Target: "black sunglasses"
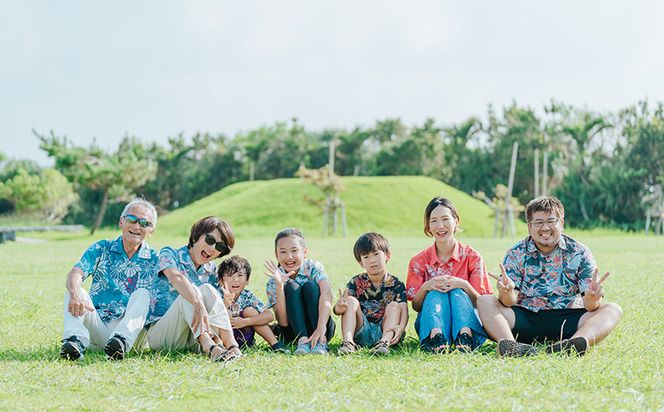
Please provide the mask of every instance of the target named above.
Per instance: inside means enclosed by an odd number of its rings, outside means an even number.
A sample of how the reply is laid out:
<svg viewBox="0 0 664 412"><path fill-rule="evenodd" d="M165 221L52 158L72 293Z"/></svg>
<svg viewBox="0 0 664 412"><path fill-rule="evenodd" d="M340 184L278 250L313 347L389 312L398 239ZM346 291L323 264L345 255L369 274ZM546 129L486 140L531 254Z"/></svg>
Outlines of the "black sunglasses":
<svg viewBox="0 0 664 412"><path fill-rule="evenodd" d="M206 234L204 239L207 244L210 245L214 245L215 249L223 254L226 254L230 252L230 250L227 245L223 242L217 242L214 236L210 235L211 234Z"/></svg>
<svg viewBox="0 0 664 412"><path fill-rule="evenodd" d="M153 227L152 223L148 220L143 218L138 218L137 216L130 214L128 214L124 216L124 218L129 224L133 224L138 222L139 225L144 228Z"/></svg>

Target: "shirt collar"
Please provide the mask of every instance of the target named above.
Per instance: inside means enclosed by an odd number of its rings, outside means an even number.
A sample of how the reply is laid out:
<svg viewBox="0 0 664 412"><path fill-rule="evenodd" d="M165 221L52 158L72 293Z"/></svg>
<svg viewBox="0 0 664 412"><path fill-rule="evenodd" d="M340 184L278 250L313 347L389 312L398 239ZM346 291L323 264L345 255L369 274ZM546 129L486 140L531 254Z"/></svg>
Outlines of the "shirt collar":
<svg viewBox="0 0 664 412"><path fill-rule="evenodd" d="M150 259L151 255L151 249L145 240L144 241L135 255L142 259ZM121 234L111 245L111 251L118 254L126 254L124 248Z"/></svg>
<svg viewBox="0 0 664 412"><path fill-rule="evenodd" d="M436 252L436 247L435 242L432 246L427 249L427 253L430 261L432 265L433 264L437 263L441 265L445 263L441 261ZM459 254L460 256L460 243L456 240L455 243L452 254L449 259L454 260L458 262L460 261Z"/></svg>

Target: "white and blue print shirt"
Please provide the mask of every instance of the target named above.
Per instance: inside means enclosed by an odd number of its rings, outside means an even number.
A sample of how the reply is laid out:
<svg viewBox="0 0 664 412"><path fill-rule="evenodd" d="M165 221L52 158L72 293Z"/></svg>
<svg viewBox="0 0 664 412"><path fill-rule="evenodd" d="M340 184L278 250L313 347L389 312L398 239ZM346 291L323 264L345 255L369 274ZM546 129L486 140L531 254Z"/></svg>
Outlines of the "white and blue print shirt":
<svg viewBox="0 0 664 412"><path fill-rule="evenodd" d="M307 281L312 280L317 283L323 280L328 280L324 267L320 262L310 259L305 259L294 279L290 280L302 285ZM266 291L268 299L268 306L270 308L276 304L276 287L274 278L270 278L266 285ZM278 268L284 273L285 273L281 267Z"/></svg>
<svg viewBox="0 0 664 412"><path fill-rule="evenodd" d="M83 280L92 275L92 282L89 293L93 303L101 319L106 322L123 317L130 295L138 288L149 288L152 283L157 263L157 252L144 242L136 253L129 259L124 249L121 236L114 240L100 240L89 247L74 266L83 272Z"/></svg>
<svg viewBox="0 0 664 412"><path fill-rule="evenodd" d="M176 250L170 247L164 247L159 253L159 258L157 272L150 289L151 295L151 302L149 315L146 323L149 324L158 320L165 314L178 296L179 292L175 289L163 273L164 270L173 268L185 275L193 285L200 286L207 283L212 285L215 289L219 289L215 263L209 262L200 266L197 270L193 261L189 253L189 249L186 245Z"/></svg>

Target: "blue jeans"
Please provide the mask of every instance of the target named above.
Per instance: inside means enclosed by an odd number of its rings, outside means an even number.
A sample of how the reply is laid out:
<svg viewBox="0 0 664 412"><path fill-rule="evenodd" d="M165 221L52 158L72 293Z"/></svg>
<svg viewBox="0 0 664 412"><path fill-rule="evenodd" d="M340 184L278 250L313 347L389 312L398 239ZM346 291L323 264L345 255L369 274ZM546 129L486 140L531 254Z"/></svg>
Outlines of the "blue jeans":
<svg viewBox="0 0 664 412"><path fill-rule="evenodd" d="M416 319L415 324L415 329L419 336L421 342L430 335L431 330L437 328L441 330L448 345L453 344L462 328L467 327L472 330L473 340L473 347L479 347L487 338L486 333L482 326L469 297L462 289L453 289L446 293L433 290L428 292L423 302L421 310Z"/></svg>

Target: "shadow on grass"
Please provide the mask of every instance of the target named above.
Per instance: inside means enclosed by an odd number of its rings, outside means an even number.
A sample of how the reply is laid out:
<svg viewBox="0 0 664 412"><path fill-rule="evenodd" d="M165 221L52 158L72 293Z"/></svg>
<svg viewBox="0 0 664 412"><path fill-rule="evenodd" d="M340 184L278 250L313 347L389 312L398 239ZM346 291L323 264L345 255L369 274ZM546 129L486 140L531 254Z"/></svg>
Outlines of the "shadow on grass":
<svg viewBox="0 0 664 412"><path fill-rule="evenodd" d="M73 363L81 365L85 365L109 362L102 350L87 350L84 355L84 360L73 362L60 358L60 346L51 346L25 350L21 349L10 349L0 350L0 361L27 362L56 362ZM125 357L125 361L140 360L175 362L199 358L207 358L204 354L193 351L184 350L172 351L162 351L143 350L129 352ZM445 356L440 354L432 354L422 351L419 346L419 341L413 337L406 337L403 342L392 348L388 357L407 357L418 356L428 357ZM272 352L266 344L261 343L249 348L242 348L242 352L246 356L289 356ZM495 343L488 341L469 355L495 355ZM337 341L329 345L330 355L336 356L341 343ZM377 357L371 353L370 348L361 348L355 356Z"/></svg>

